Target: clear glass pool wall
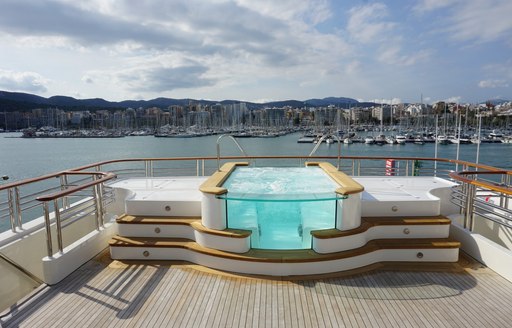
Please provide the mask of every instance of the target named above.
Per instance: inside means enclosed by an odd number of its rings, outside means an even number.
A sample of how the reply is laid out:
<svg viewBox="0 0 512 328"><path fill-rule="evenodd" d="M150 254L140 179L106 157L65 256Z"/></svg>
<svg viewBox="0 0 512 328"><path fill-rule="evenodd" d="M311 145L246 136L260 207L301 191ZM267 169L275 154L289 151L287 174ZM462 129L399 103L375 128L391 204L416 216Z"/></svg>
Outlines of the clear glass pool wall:
<svg viewBox="0 0 512 328"><path fill-rule="evenodd" d="M268 249L311 249L311 230L331 229L336 227L338 212L340 213L341 197L333 191L339 186L321 169L317 167L291 168L245 168L238 168L231 174L223 185L229 192L218 197L225 200L226 212L226 224L227 228L251 230L251 248Z"/></svg>

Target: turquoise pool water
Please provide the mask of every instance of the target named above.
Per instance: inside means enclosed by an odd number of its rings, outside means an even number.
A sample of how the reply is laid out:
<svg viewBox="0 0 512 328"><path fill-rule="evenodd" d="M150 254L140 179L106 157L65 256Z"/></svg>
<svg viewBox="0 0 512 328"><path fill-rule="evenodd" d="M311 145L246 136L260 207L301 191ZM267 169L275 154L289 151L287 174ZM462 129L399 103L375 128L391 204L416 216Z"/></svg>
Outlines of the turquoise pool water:
<svg viewBox="0 0 512 328"><path fill-rule="evenodd" d="M306 249L311 248L311 230L335 228L336 222L336 215L339 197L334 192L338 185L321 169L317 167L291 168L276 168L272 167L252 168L242 167L236 169L228 178L222 186L228 189L228 193L222 196L226 201L228 228L252 230L251 247L263 249Z"/></svg>

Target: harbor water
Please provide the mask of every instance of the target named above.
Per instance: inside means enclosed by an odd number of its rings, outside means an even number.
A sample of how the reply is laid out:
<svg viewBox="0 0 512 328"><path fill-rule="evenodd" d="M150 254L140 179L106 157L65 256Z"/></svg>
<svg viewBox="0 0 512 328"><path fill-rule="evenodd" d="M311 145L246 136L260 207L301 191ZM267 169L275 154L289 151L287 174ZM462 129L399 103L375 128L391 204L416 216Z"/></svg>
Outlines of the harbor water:
<svg viewBox="0 0 512 328"><path fill-rule="evenodd" d="M25 179L105 160L130 158L157 157L216 156L216 135L191 138L156 138L152 136L144 136L116 138L21 138L19 133L0 133L0 176L9 176L9 182ZM276 155L307 156L315 145L311 143L296 143L301 134L296 133L274 138L242 138L237 140L249 155ZM342 144L341 154L347 156L386 156L435 157L435 146L432 142L421 145L412 143L404 145L370 145L362 143ZM479 163L512 170L512 144L491 143L480 145ZM472 162L476 162L477 144L460 144L459 159ZM438 157L456 159L457 144L438 145ZM322 144L314 155L336 156L338 152L338 144ZM240 155L239 151L231 140L222 140L221 155Z"/></svg>

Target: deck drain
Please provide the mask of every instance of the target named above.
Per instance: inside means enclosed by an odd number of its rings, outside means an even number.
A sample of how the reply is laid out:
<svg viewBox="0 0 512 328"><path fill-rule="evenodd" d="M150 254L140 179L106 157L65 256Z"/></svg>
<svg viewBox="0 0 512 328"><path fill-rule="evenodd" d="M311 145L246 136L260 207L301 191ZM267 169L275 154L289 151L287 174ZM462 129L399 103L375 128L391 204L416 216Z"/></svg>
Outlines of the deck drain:
<svg viewBox="0 0 512 328"><path fill-rule="evenodd" d="M165 206L165 211L171 211L171 206Z"/></svg>
<svg viewBox="0 0 512 328"><path fill-rule="evenodd" d="M398 211L398 207L396 206L392 206L391 210L394 212L397 212Z"/></svg>
<svg viewBox="0 0 512 328"><path fill-rule="evenodd" d="M154 229L154 232L158 234L159 233L161 232L161 229L158 227Z"/></svg>
<svg viewBox="0 0 512 328"><path fill-rule="evenodd" d="M407 235L410 234L410 230L408 228L404 228L403 233Z"/></svg>
<svg viewBox="0 0 512 328"><path fill-rule="evenodd" d="M143 254L144 257L148 257L150 255L149 251L144 251Z"/></svg>
<svg viewBox="0 0 512 328"><path fill-rule="evenodd" d="M416 258L421 258L419 259L423 258L424 254L422 252L418 252L416 256L418 257Z"/></svg>

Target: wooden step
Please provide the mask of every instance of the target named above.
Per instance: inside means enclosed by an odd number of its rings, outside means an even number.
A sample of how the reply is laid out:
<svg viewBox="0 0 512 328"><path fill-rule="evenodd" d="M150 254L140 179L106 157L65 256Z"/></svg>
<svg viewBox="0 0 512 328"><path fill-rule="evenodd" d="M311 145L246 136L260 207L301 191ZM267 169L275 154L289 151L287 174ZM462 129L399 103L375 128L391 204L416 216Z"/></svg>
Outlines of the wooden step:
<svg viewBox="0 0 512 328"><path fill-rule="evenodd" d="M320 254L310 249L300 250L266 250L252 249L245 253L241 254L222 251L203 247L192 240L176 238L140 238L115 236L109 242L110 247L179 248L216 257L234 260L253 262L290 263L329 261L349 258L383 249L452 249L460 247L460 242L445 238L441 239L386 239L372 240L362 247L356 249L334 253Z"/></svg>
<svg viewBox="0 0 512 328"><path fill-rule="evenodd" d="M393 217L365 217L361 218L361 225L354 229L343 231L336 229L313 230L311 233L315 238L322 239L336 238L360 234L373 227L380 226L405 225L447 225L451 225L451 220L443 216L439 215L440 216L415 216Z"/></svg>
<svg viewBox="0 0 512 328"><path fill-rule="evenodd" d="M124 215L115 220L119 224L153 225L185 225L189 226L195 230L203 233L208 234L232 238L246 238L250 236L252 232L250 230L234 229L216 230L210 229L202 225L201 217L170 217L148 216L138 216Z"/></svg>
<svg viewBox="0 0 512 328"><path fill-rule="evenodd" d="M169 224L182 225L189 225L193 222L197 221L201 221L201 217L195 217L173 216L166 217L160 216L134 216L125 214L116 219L117 224L160 224L165 225Z"/></svg>

